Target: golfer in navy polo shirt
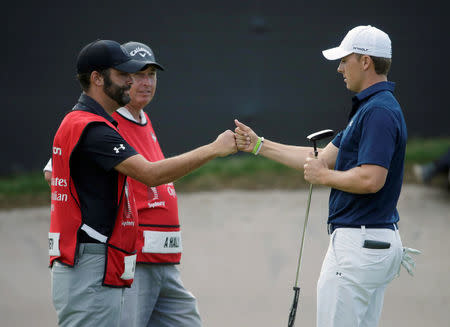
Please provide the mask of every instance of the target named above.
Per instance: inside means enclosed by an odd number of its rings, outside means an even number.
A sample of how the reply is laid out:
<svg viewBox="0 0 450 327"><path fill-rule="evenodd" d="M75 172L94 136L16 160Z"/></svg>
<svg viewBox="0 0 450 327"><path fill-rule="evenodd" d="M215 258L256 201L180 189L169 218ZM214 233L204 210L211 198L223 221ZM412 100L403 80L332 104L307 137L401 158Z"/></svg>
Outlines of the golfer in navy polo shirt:
<svg viewBox="0 0 450 327"><path fill-rule="evenodd" d="M399 216L396 207L402 185L407 134L406 127L401 108L393 94L395 84L386 80L391 63L391 43L387 34L373 26L358 26L348 33L339 47L323 51L323 55L330 60L340 59L338 70L343 76L348 89L357 93L353 98L353 105L347 127L336 136L332 143L338 150L334 170L321 166L321 162L310 157L305 166L305 176L310 182L324 184L332 187L330 195L328 224L331 237L329 249L324 261L318 284L318 307L317 322L318 326L377 326L382 308L385 288L398 272L402 258L402 245L397 226Z"/></svg>
<svg viewBox="0 0 450 327"><path fill-rule="evenodd" d="M328 229L330 236L330 242L317 285L317 327L377 326L382 308L385 288L399 271L401 262L412 273L412 259L402 245L397 224L399 217L396 207L402 185L407 132L401 108L394 96L394 83L386 81L391 63L391 43L388 34L370 25L356 27L349 31L338 47L323 51L323 55L330 60L340 59L338 70L343 76L347 88L355 94L348 124L320 153L317 160L311 152L311 148L288 146L265 139L263 143L258 141L259 137L248 127L236 120L236 139L239 150L250 152L259 144L257 153L296 169L304 169L305 179L311 183L331 186L329 206Z"/></svg>

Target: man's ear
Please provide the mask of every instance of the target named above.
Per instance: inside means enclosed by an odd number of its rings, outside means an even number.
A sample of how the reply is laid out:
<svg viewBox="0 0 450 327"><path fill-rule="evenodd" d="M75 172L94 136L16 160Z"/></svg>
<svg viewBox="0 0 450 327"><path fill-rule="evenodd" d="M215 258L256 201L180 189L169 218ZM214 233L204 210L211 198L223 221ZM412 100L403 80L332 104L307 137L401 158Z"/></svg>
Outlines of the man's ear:
<svg viewBox="0 0 450 327"><path fill-rule="evenodd" d="M97 71L93 71L90 76L91 84L93 84L97 86L102 86L104 82L103 76Z"/></svg>
<svg viewBox="0 0 450 327"><path fill-rule="evenodd" d="M373 65L373 62L370 56L366 55L363 55L361 58L361 62L363 69L364 70L368 70L370 67L370 65Z"/></svg>

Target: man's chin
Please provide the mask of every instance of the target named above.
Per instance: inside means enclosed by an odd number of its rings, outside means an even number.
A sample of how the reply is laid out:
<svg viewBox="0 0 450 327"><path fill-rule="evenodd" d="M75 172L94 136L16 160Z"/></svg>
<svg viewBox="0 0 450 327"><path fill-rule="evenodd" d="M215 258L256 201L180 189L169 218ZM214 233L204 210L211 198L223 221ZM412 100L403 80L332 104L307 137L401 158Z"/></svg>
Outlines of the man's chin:
<svg viewBox="0 0 450 327"><path fill-rule="evenodd" d="M143 108L144 107L151 102L151 101L153 97L151 96L147 96L149 97L144 97L140 98L138 102L138 106Z"/></svg>
<svg viewBox="0 0 450 327"><path fill-rule="evenodd" d="M150 101L150 100L146 101L129 101L131 102L127 104L133 108L139 109L143 109Z"/></svg>
<svg viewBox="0 0 450 327"><path fill-rule="evenodd" d="M117 103L120 104L118 105L122 107L128 104L129 102L130 104L131 98L128 96L123 96L120 102L121 103Z"/></svg>

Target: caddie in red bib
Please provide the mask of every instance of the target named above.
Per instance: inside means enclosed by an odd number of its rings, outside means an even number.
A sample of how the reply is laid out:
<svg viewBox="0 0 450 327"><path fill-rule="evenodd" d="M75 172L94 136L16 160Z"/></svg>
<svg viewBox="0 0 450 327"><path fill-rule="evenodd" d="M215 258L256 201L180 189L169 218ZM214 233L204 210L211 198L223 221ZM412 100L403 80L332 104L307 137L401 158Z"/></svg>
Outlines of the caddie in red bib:
<svg viewBox="0 0 450 327"><path fill-rule="evenodd" d="M92 238L107 245L106 250L106 264L102 284L106 286L121 287L130 286L133 280L136 257L135 244L137 233L137 213L133 197L129 197L131 193L130 186L126 181L126 176L117 173L117 217L111 217L114 226L111 235L104 235L84 221L80 209L80 201L74 184L71 178L70 165L70 157L82 134L87 125L92 123L101 122L116 130L112 124L102 117L92 113L76 110L66 116L56 134L53 146L53 168L51 204L52 211L49 238L50 266L56 260L73 267L77 258L78 240L79 231L83 231Z"/></svg>
<svg viewBox="0 0 450 327"><path fill-rule="evenodd" d="M139 230L136 247L137 251L137 260L135 282L130 289L125 290L124 310L121 319L121 327L136 326L147 326L198 327L202 326L196 298L184 286L181 280L180 272L175 265L180 263L183 249L178 211L177 197L173 183L167 183L155 186L148 186L130 177L129 181L133 188L138 212ZM163 70L162 66L158 63L152 50L147 45L137 42L129 42L123 45L135 60L148 64L147 68L133 75L134 82L130 92L130 103L116 111L113 115L124 138L131 145L150 162L159 162L165 159L150 119L143 109L152 100L156 87L156 70Z"/></svg>
<svg viewBox="0 0 450 327"><path fill-rule="evenodd" d="M181 234L178 214L177 197L173 183L170 183L152 187L147 186L131 178L129 182L133 187L137 209L139 213L139 231L136 248L137 250L137 263L168 264L176 264L180 263L182 248ZM144 122L140 124L132 121L129 112L124 108L120 108L113 116L118 123L121 133L126 140L145 157L151 161L155 161L164 160L164 156L161 150L153 129L151 122L146 113L142 111L142 117Z"/></svg>
<svg viewBox="0 0 450 327"><path fill-rule="evenodd" d="M131 286L135 276L137 225L137 213L132 190L124 173L118 171L117 166L138 154L121 136L111 115L115 110L129 101L128 92L133 81L131 74L142 69L145 65L135 62L120 44L111 40L98 40L88 44L80 51L77 61L77 77L83 92L73 110L65 116L54 137L52 152L51 201L51 217L49 235L49 249L52 285L52 297L59 326L108 327L119 325L123 302L123 289Z"/></svg>
<svg viewBox="0 0 450 327"><path fill-rule="evenodd" d="M119 126L112 116L117 109L129 104L134 83L144 86L145 90L139 89L140 96L149 97L149 74L155 76L153 66L158 64L151 60L135 60L127 48L112 40L97 40L85 46L78 55L77 64L78 79L83 92L73 110L64 119L55 135L52 154L52 175L47 177L52 186L51 219L49 237L49 249L52 278L52 296L58 319L58 326L108 327L121 325L134 327L138 306L144 320L157 319L166 326L177 320L177 326L190 327L201 326L195 297L184 288L179 277L179 271L174 264L179 263L182 250L175 191L172 182L217 157L236 152L235 135L229 130L222 133L212 142L174 158L164 159L150 124L131 140L143 147L144 156L136 152L122 135L126 133L127 127ZM145 282L151 280L138 278L140 269L144 275L149 272L154 276L159 273L164 273L164 285L129 286L141 281ZM143 214L138 232L137 212L132 186L138 186L139 206ZM153 293L136 303L137 296L125 297L138 289ZM139 57L152 55L150 50L139 46L130 50ZM146 265L141 266L156 268L150 270L135 268L136 258ZM126 175L144 184L127 183ZM149 149L144 148L151 140L156 144ZM153 308L140 309L151 301ZM171 302L170 308L163 303Z"/></svg>

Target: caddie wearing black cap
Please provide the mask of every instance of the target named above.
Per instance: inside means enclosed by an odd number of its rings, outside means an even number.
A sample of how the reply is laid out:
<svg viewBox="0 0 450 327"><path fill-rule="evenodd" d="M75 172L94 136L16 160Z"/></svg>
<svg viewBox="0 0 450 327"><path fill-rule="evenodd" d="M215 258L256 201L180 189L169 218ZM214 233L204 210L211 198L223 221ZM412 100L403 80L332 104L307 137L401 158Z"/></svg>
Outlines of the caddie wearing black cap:
<svg viewBox="0 0 450 327"><path fill-rule="evenodd" d="M219 135L215 141L180 156L155 162L150 162L134 150L122 136L112 115L120 107L130 102L130 88L133 83L132 74L148 68L149 64L132 58L125 48L115 41L107 40L97 40L85 46L79 53L77 63L78 78L83 92L74 108L65 116L54 137L52 153L51 200L51 218L49 236L49 251L52 274L52 295L60 326L119 326L122 309L124 288L130 287L133 281L136 260L137 214L132 187L127 181L127 175L150 187L172 182L218 156L225 156L236 151L234 134L229 130Z"/></svg>
<svg viewBox="0 0 450 327"><path fill-rule="evenodd" d="M164 184L154 187L149 187L133 179L128 179L134 190L138 213L139 231L137 242L137 255L135 279L131 288L125 290L124 303L121 327L169 326L174 327L201 327L201 321L196 298L184 286L181 279L180 272L176 265L180 263L182 255L182 242L176 192L173 183ZM133 74L134 82L130 90L130 102L116 111L113 116L118 123L121 133L127 141L149 161L157 161L165 159L148 114L144 110L154 97L157 84L157 73L165 68L156 61L155 53L145 44L138 42L128 42L122 45L135 60L145 63L149 66L143 70ZM150 113L158 109L152 107Z"/></svg>
<svg viewBox="0 0 450 327"><path fill-rule="evenodd" d="M136 218L137 214L130 197L126 177L113 169L116 164L138 153L120 136L110 114L120 106L129 102L129 90L133 80L130 74L144 68L145 64L134 61L119 43L109 40L97 40L85 46L78 55L77 64L78 76L83 92L74 108L63 120L54 138L52 159L53 169L51 184L51 219L49 237L49 252L52 271L52 295L60 326L114 326L120 318L123 288L132 285L135 261Z"/></svg>

